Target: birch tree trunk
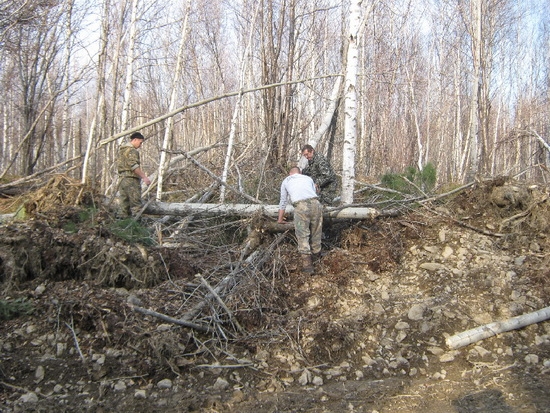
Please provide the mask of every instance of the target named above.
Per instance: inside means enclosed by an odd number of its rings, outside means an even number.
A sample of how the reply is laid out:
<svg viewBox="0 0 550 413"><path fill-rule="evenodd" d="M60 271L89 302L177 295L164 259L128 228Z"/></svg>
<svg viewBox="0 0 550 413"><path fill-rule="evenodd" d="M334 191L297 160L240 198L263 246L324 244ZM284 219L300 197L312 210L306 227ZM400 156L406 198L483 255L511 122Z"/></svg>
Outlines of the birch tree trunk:
<svg viewBox="0 0 550 413"><path fill-rule="evenodd" d="M416 67L416 61L413 65L413 72L412 77L408 68L405 68L409 89L409 97L411 106L412 116L414 121L414 125L416 136L418 152L417 157L417 167L419 171L422 171L424 164L424 150L422 142L422 136L418 114L418 107L415 94L415 89L413 84Z"/></svg>
<svg viewBox="0 0 550 413"><path fill-rule="evenodd" d="M62 119L60 142L60 147L56 154L56 164L61 162L69 157L69 126L70 122L69 115L69 103L70 91L69 89L71 73L70 68L73 38L72 17L72 13L74 0L66 0L66 28L65 53L63 67L63 89Z"/></svg>
<svg viewBox="0 0 550 413"><path fill-rule="evenodd" d="M315 148L323 134L328 130L330 126L339 103L339 99L341 92L342 81L343 77L339 75L336 79L323 117L321 123L317 129L312 137L310 138L308 143Z"/></svg>
<svg viewBox="0 0 550 413"><path fill-rule="evenodd" d="M355 165L356 139L357 102L356 89L358 62L358 37L362 18L361 13L362 0L353 0L350 9L350 16L348 40L349 40L347 57L345 87L345 109L344 132L343 160L342 167L342 204L353 204L353 197L355 178Z"/></svg>
<svg viewBox="0 0 550 413"><path fill-rule="evenodd" d="M89 172L88 172L91 156L96 153L95 145L96 137L100 136L99 130L102 130L103 120L105 96L106 56L108 42L109 22L109 16L110 0L103 0L103 8L101 22L101 32L99 42L98 68L97 71L97 85L95 98L96 100L96 106L89 129L87 140L86 149L83 160L81 180L82 184L87 183ZM98 117L100 121L98 126Z"/></svg>
<svg viewBox="0 0 550 413"><path fill-rule="evenodd" d="M231 215L240 216L249 216L259 214L269 217L274 218L278 217L279 205L249 204L216 204L194 203L179 203L151 202L146 207L145 212L154 215L174 215L203 214L209 216ZM381 215L380 211L374 208L366 207L328 207L324 209L323 215L327 218L338 219L372 219ZM294 213L294 209L290 204L286 208L285 213L290 215Z"/></svg>
<svg viewBox="0 0 550 413"><path fill-rule="evenodd" d="M550 319L550 306L537 311L510 318L510 319L495 322L480 326L451 336L446 339L446 344L452 349L456 349L496 335L505 332L521 328L531 324L538 323Z"/></svg>
<svg viewBox="0 0 550 413"><path fill-rule="evenodd" d="M230 131L227 148L221 180L224 183L226 183L230 164L232 156L233 148L235 137L237 120L242 107L243 94L242 91L244 89L246 76L246 70L248 65L250 49L252 42L252 36L253 36L256 19L261 3L257 2L253 16L249 33L247 44L243 53L241 60L239 88L240 91L237 97L231 122ZM221 185L220 192L220 202L225 203L225 185Z"/></svg>
<svg viewBox="0 0 550 413"><path fill-rule="evenodd" d="M465 164L466 158L465 154L467 151L463 144L464 136L461 125L461 115L463 103L462 103L460 83L460 54L457 49L456 54L455 63L453 68L454 90L455 101L454 102L454 123L453 121L454 131L452 143L453 147L452 166L452 177L457 180L462 180L464 176Z"/></svg>
<svg viewBox="0 0 550 413"><path fill-rule="evenodd" d="M171 90L169 106L169 110L170 112L174 110L176 106L178 87L183 60L184 47L186 40L188 18L190 10L190 1L188 0L186 4L182 27L179 47ZM156 198L160 202L162 195L165 170L167 165L167 152L170 148L171 145L170 138L173 128L174 118L170 116L167 120L160 156L157 179L157 189Z"/></svg>
<svg viewBox="0 0 550 413"><path fill-rule="evenodd" d="M133 82L134 70L135 50L135 46L137 34L137 12L139 0L132 0L132 9L130 27L129 41L127 51L126 73L125 86L122 109L121 122L120 128L123 130L127 129L130 108Z"/></svg>
<svg viewBox="0 0 550 413"><path fill-rule="evenodd" d="M471 96L469 126L468 138L469 146L469 167L467 173L468 180L472 180L479 171L480 164L479 135L479 107L480 85L481 52L482 44L482 0L471 0L470 4L472 19L471 39L473 56L473 75L471 81Z"/></svg>

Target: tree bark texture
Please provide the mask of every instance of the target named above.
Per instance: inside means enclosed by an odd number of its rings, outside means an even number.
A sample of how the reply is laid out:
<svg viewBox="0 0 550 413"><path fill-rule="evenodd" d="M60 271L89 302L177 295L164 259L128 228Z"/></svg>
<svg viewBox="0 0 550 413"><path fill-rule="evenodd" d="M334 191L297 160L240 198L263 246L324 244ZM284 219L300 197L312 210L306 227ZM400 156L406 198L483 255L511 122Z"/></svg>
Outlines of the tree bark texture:
<svg viewBox="0 0 550 413"><path fill-rule="evenodd" d="M517 329L536 323L550 319L550 307L547 307L540 310L501 321L491 323L459 333L447 338L446 343L452 349L456 349L496 335L505 332Z"/></svg>
<svg viewBox="0 0 550 413"><path fill-rule="evenodd" d="M277 218L279 209L278 205L238 204L204 204L182 203L151 202L144 211L146 214L157 215L184 215L193 214L216 215L233 215L248 216L260 213L268 217ZM377 217L381 212L373 208L363 207L347 207L345 208L326 208L324 215L326 218L339 219L368 219ZM286 214L292 214L294 209L290 204L286 209Z"/></svg>

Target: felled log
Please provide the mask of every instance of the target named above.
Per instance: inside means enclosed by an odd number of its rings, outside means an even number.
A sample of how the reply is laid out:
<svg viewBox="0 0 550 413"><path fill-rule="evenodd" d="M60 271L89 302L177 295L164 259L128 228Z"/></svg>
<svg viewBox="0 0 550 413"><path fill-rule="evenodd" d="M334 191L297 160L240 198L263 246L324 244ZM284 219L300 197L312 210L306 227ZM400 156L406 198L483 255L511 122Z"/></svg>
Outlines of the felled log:
<svg viewBox="0 0 550 413"><path fill-rule="evenodd" d="M15 213L10 213L12 214L1 214L0 217L0 224L8 222L14 219L15 215Z"/></svg>
<svg viewBox="0 0 550 413"><path fill-rule="evenodd" d="M456 349L473 343L486 338L505 332L524 327L528 325L533 324L550 319L550 307L547 307L540 310L518 316L505 320L491 323L453 335L447 338L446 343L452 349Z"/></svg>
<svg viewBox="0 0 550 413"><path fill-rule="evenodd" d="M238 204L204 204L182 203L151 202L147 207L144 212L151 215L182 215L191 214L218 215L233 215L248 216L260 213L268 217L276 218L278 215L278 205ZM381 214L377 209L365 207L329 207L325 208L324 217L334 219L366 219L373 218ZM293 214L293 207L289 204L286 209L287 214Z"/></svg>
<svg viewBox="0 0 550 413"><path fill-rule="evenodd" d="M263 231L265 231L271 233L286 232L284 231L294 230L294 225L292 221L279 224L279 223L275 221L269 222L271 221L264 221L266 222L262 222L261 229Z"/></svg>

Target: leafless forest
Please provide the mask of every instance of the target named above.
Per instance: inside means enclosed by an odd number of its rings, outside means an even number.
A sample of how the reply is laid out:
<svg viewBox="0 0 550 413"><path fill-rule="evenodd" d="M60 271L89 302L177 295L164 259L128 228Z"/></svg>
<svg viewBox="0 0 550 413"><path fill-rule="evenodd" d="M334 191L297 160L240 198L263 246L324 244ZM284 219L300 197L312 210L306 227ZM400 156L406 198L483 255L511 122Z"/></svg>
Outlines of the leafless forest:
<svg viewBox="0 0 550 413"><path fill-rule="evenodd" d="M466 182L476 176L512 175L527 179L544 179L549 161L548 150L550 102L550 3L545 0L514 1L510 0L357 0L165 1L143 0L1 0L0 5L0 73L3 92L0 97L0 183L29 181L45 172L64 172L109 194L113 192L115 149L129 132L139 130L147 136L142 155L145 169L158 183L152 190L158 199L188 199L185 188L203 175L217 185L222 181L260 200L274 176L298 161L300 145L310 142L329 158L342 178L345 203L353 202L353 191L389 172L400 172L411 165L421 170L429 162L436 167L439 185ZM224 201L226 186L220 187L220 200Z"/></svg>

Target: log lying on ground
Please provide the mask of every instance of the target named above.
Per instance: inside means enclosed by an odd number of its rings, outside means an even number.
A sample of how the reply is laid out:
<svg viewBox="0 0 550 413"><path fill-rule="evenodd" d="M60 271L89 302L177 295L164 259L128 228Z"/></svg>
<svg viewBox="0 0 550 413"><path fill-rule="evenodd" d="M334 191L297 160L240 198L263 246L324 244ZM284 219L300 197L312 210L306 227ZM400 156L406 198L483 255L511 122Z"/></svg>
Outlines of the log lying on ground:
<svg viewBox="0 0 550 413"><path fill-rule="evenodd" d="M15 215L15 213L10 213L12 214L4 214L0 215L0 224L8 222L14 219Z"/></svg>
<svg viewBox="0 0 550 413"><path fill-rule="evenodd" d="M530 313L525 314L505 320L491 323L469 330L459 333L447 338L446 343L452 349L456 349L495 335L500 333L517 329L533 324L550 319L550 307L547 307L540 310Z"/></svg>
<svg viewBox="0 0 550 413"><path fill-rule="evenodd" d="M276 218L278 215L278 205L240 204L204 204L182 203L151 202L144 211L146 214L157 215L178 215L195 214L199 213L209 215L236 215L247 216L261 213L266 216ZM329 207L325 209L324 217L335 219L365 219L374 218L381 214L377 209L365 207ZM293 207L289 205L286 209L287 214L293 213Z"/></svg>

